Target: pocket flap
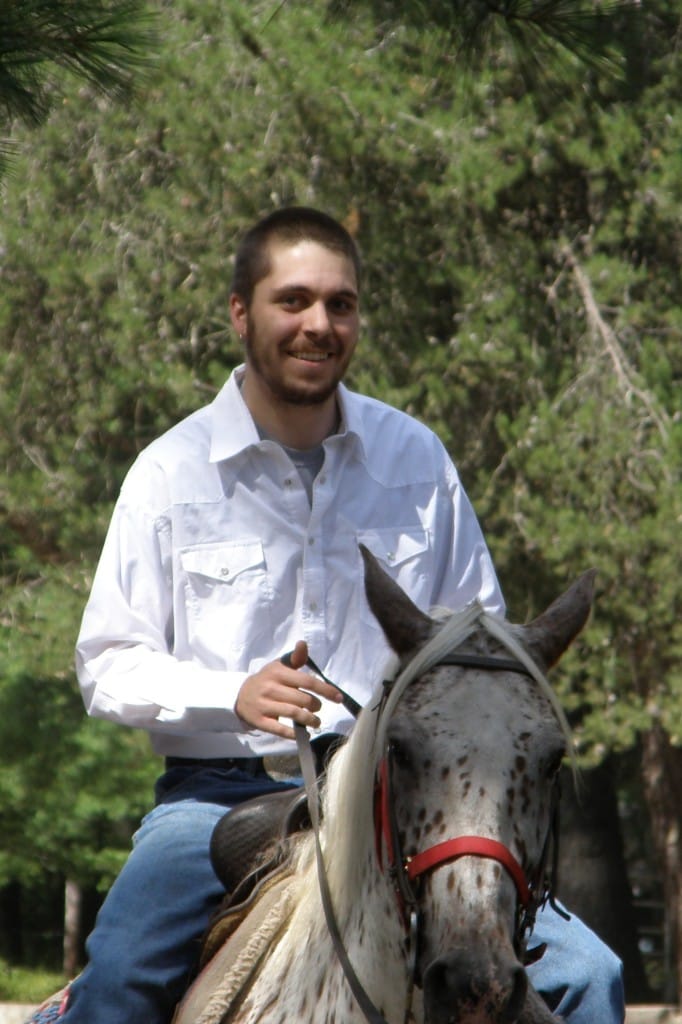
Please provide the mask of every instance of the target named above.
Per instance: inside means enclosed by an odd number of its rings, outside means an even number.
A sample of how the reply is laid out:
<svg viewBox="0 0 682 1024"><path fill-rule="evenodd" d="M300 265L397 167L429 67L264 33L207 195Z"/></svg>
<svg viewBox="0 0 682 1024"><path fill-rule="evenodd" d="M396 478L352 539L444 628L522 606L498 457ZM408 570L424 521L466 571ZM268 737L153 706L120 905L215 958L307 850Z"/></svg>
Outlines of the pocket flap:
<svg viewBox="0 0 682 1024"><path fill-rule="evenodd" d="M247 540L230 543L221 543L188 548L180 551L180 558L183 569L189 573L229 583L246 570L264 567L265 561L262 542L258 540Z"/></svg>
<svg viewBox="0 0 682 1024"><path fill-rule="evenodd" d="M412 558L420 555L428 550L428 535L426 531L418 527L391 528L358 531L358 540L367 547L374 556L389 566L398 566Z"/></svg>

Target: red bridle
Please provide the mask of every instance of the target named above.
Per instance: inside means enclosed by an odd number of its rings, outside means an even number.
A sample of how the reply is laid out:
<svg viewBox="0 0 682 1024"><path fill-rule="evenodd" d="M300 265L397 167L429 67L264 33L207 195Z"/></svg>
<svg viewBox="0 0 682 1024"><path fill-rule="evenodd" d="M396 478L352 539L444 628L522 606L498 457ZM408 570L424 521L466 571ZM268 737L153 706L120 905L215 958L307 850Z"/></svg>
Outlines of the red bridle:
<svg viewBox="0 0 682 1024"><path fill-rule="evenodd" d="M409 883L439 866L465 856L476 856L494 860L504 868L513 880L521 906L525 909L530 904L532 888L522 867L509 849L499 841L481 836L469 835L452 838L436 844L410 857L402 858L397 849L399 842L392 808L389 757L385 756L380 763L376 782L375 803L375 837L378 860L383 871L383 849L386 851L387 870L393 876L404 905L406 895L399 876L404 875ZM412 902L412 893L408 891L408 902Z"/></svg>
<svg viewBox="0 0 682 1024"><path fill-rule="evenodd" d="M413 857L407 859L406 871L410 881L443 864L457 859L463 856L475 856L494 860L504 868L514 881L521 906L525 909L529 904L531 896L531 889L523 869L509 849L499 841L479 836L465 835L438 843Z"/></svg>
<svg viewBox="0 0 682 1024"><path fill-rule="evenodd" d="M413 884L423 875L444 864L465 856L473 856L493 860L501 865L513 881L518 899L514 943L519 952L525 947L525 937L532 928L538 908L551 896L550 886L545 878L546 864L553 831L556 826L555 816L558 806L558 786L555 790L552 821L539 864L530 880L516 857L502 842L485 836L463 835L440 842L410 857L402 856L392 794L389 751L379 764L375 786L375 841L378 860L381 870L385 870L393 881L400 913L407 931L414 932L419 920L417 893Z"/></svg>
<svg viewBox="0 0 682 1024"><path fill-rule="evenodd" d="M532 930L537 910L548 899L552 902L551 885L545 877L549 850L554 836L554 861L552 876L556 875L559 787L555 784L549 830L539 862L530 879L512 852L500 841L484 836L464 835L443 841L411 857L404 857L401 850L392 794L389 745L387 752L379 764L375 784L375 842L379 864L383 872L383 850L386 850L387 870L393 881L402 918L406 925L417 915L417 897L412 883L430 870L464 856L475 856L493 860L500 864L513 880L518 898L518 905L515 944L519 949L524 946L526 933ZM534 677L528 668L515 660L456 651L441 657L437 663L496 670L514 671Z"/></svg>

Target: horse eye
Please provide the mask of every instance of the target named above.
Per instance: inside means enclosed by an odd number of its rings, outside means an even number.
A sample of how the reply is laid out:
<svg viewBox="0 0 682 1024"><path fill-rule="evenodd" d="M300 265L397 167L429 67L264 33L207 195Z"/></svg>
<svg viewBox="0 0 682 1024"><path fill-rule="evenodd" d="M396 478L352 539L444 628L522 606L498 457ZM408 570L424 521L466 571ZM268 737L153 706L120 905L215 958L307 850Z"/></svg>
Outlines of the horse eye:
<svg viewBox="0 0 682 1024"><path fill-rule="evenodd" d="M551 754L547 761L546 775L548 779L552 780L559 772L561 768L566 752L563 746Z"/></svg>
<svg viewBox="0 0 682 1024"><path fill-rule="evenodd" d="M392 762L397 768L404 769L410 769L413 763L411 754L406 744L395 739L390 740L389 748Z"/></svg>

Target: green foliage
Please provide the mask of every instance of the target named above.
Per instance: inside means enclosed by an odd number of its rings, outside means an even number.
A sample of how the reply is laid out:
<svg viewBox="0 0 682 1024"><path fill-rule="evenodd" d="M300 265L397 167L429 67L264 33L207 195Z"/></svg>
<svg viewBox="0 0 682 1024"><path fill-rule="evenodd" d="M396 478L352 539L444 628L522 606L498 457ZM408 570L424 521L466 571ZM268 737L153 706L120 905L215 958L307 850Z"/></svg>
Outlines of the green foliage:
<svg viewBox="0 0 682 1024"><path fill-rule="evenodd" d="M105 722L86 721L71 668L74 630L84 598L84 580L72 578L68 571L48 569L41 579L28 581L13 590L0 626L0 660L4 668L0 693L0 790L4 796L0 805L0 827L4 839L0 857L0 886L14 879L29 884L45 872L58 877L75 877L92 886L106 886L113 880L128 848L131 828L149 805L155 768L145 736L116 728Z"/></svg>
<svg viewBox="0 0 682 1024"><path fill-rule="evenodd" d="M9 965L0 960L0 1000L4 1002L31 1005L40 1003L54 992L59 990L65 983L64 976L58 973L41 970L33 970Z"/></svg>

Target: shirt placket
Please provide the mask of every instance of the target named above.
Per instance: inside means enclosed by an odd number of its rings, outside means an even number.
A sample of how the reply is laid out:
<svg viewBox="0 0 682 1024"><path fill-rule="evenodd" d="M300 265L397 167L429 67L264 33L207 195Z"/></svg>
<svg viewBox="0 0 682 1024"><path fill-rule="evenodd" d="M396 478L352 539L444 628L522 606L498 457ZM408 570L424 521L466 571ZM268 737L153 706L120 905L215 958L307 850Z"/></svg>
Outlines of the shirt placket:
<svg viewBox="0 0 682 1024"><path fill-rule="evenodd" d="M303 603L302 607L305 637L316 657L324 662L328 658L327 643L328 632L326 618L327 612L324 537L323 526L325 514L332 496L328 480L328 473L324 465L314 483L312 505L305 534L303 556Z"/></svg>

